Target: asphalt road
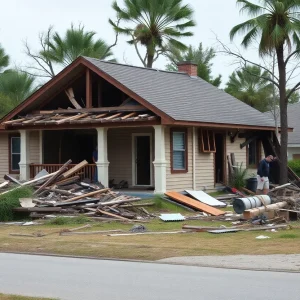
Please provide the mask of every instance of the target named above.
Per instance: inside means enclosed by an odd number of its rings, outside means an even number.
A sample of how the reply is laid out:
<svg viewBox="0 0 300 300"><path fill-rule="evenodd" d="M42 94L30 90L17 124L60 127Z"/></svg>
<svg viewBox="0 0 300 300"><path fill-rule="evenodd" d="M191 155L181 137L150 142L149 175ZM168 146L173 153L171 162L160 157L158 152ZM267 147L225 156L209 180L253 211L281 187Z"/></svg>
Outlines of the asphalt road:
<svg viewBox="0 0 300 300"><path fill-rule="evenodd" d="M218 300L242 300L246 299L265 300L299 299L300 291L299 274L291 273L233 270L176 265L100 260L53 257L26 255L8 254L0 253L0 293L10 293L41 297L55 297L65 300L96 300L100 299L109 300L172 300L176 299L185 300L193 299Z"/></svg>

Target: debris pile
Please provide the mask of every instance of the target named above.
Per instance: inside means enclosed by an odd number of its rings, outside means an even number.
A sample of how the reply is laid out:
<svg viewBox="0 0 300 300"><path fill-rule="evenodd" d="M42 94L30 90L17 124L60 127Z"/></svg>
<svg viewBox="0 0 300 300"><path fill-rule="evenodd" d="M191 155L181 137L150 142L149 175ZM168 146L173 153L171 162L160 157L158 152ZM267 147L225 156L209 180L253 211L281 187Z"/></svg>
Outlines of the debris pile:
<svg viewBox="0 0 300 300"><path fill-rule="evenodd" d="M30 212L31 218L49 218L57 216L55 215L75 216L82 214L95 220L107 221L115 220L124 221L137 220L141 220L145 218L151 218L152 215L148 213L146 209L136 204L141 198L124 195L107 188L100 184L93 184L85 182L80 179L80 170L88 163L84 161L71 168L68 168L72 160L69 160L56 172L49 174L44 170L33 180L22 183L8 176L5 177L18 185L15 189L25 186L30 186L34 188L33 198L20 198L21 207L15 208L14 211L19 212Z"/></svg>

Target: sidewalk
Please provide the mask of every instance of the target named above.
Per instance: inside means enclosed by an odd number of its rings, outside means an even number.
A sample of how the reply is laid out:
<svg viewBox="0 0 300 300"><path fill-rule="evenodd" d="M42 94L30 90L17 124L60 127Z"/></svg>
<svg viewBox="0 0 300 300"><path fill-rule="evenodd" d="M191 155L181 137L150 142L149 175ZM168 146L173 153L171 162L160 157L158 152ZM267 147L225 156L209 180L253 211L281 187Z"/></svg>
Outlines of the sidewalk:
<svg viewBox="0 0 300 300"><path fill-rule="evenodd" d="M275 271L300 272L300 254L295 254L287 255L278 254L274 255L243 255L221 256L200 256L178 257L169 258L158 260L158 262L170 263L188 265L198 266L213 267L228 268L239 269L254 270Z"/></svg>

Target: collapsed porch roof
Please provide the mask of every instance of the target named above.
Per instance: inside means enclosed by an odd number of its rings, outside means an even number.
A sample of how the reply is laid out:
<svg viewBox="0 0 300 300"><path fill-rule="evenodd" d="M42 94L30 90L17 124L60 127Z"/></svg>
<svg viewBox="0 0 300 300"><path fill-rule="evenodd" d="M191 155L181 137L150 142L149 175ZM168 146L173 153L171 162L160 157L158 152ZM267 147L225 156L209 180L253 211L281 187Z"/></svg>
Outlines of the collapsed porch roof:
<svg viewBox="0 0 300 300"><path fill-rule="evenodd" d="M147 124L151 123L156 124L160 119L150 111L142 107L138 107L130 109L129 107L115 107L113 108L93 109L77 110L75 109L61 110L41 111L24 116L20 116L16 119L4 122L3 125L7 128L15 129L28 128L44 129L49 128L54 129L52 128L75 127L90 127L90 125L97 126L101 126L108 123L110 127L120 123L129 125L129 123L136 124L144 123Z"/></svg>

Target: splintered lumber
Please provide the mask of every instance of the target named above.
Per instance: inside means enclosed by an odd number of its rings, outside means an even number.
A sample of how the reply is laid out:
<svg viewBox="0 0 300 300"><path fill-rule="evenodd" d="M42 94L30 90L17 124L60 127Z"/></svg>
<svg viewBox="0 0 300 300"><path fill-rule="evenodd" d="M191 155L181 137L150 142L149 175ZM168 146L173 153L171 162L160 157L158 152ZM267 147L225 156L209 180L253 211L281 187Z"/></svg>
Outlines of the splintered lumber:
<svg viewBox="0 0 300 300"><path fill-rule="evenodd" d="M100 212L102 214L108 215L108 216L124 220L129 221L129 219L115 214L111 213L98 209L97 208L97 212Z"/></svg>
<svg viewBox="0 0 300 300"><path fill-rule="evenodd" d="M74 93L72 88L68 88L70 89L65 90L65 92L70 101L76 109L81 109L83 108L79 105L74 96Z"/></svg>
<svg viewBox="0 0 300 300"><path fill-rule="evenodd" d="M57 172L57 173L48 179L41 187L32 194L37 194L46 187L55 181L55 179L61 175L67 168L68 165L71 164L72 160L68 160Z"/></svg>
<svg viewBox="0 0 300 300"><path fill-rule="evenodd" d="M9 183L9 181L6 181L0 184L0 188L6 187Z"/></svg>
<svg viewBox="0 0 300 300"><path fill-rule="evenodd" d="M129 233L112 234L108 234L107 236L115 237L118 236L127 236L144 235L153 235L170 234L174 234L185 233L189 233L191 232L183 231L167 231L165 232L145 232Z"/></svg>
<svg viewBox="0 0 300 300"><path fill-rule="evenodd" d="M53 186L59 186L66 185L76 182L81 178L79 177L81 176L77 175L66 179L64 179L55 183Z"/></svg>
<svg viewBox="0 0 300 300"><path fill-rule="evenodd" d="M103 230L101 231L93 231L79 232L75 231L71 232L65 231L67 232L63 232L59 235L85 235L100 234L104 234L102 235L109 233L120 233L125 231L121 230Z"/></svg>
<svg viewBox="0 0 300 300"><path fill-rule="evenodd" d="M16 207L18 208L13 208L13 211L18 212L59 212L63 209L60 207Z"/></svg>
<svg viewBox="0 0 300 300"><path fill-rule="evenodd" d="M131 198L127 199L114 200L106 202L101 202L97 205L102 206L111 205L125 203L139 201L142 199L138 198L132 198L130 199Z"/></svg>
<svg viewBox="0 0 300 300"><path fill-rule="evenodd" d="M61 175L62 179L65 179L70 176L77 172L88 164L89 163L85 160L83 161L67 171L63 174Z"/></svg>
<svg viewBox="0 0 300 300"><path fill-rule="evenodd" d="M23 184L18 181L18 180L11 176L6 174L5 176L4 174L4 179L8 180L17 184L21 186Z"/></svg>
<svg viewBox="0 0 300 300"><path fill-rule="evenodd" d="M188 225L184 225L183 224L182 229L187 230L189 230L197 232L206 232L210 230L215 230L224 229L224 228L220 228L213 226L196 226ZM229 228L225 228L227 229L235 229L239 227L227 227Z"/></svg>
<svg viewBox="0 0 300 300"><path fill-rule="evenodd" d="M77 196L70 199L65 200L61 201L64 203L68 202L72 202L83 198L92 196L102 193L104 193L110 190L109 188L105 188L107 189L103 189L96 191L95 191L88 193Z"/></svg>
<svg viewBox="0 0 300 300"><path fill-rule="evenodd" d="M254 193L254 192L247 189L248 188L241 187L242 190L247 193L251 195L256 195L256 193Z"/></svg>
<svg viewBox="0 0 300 300"><path fill-rule="evenodd" d="M183 195L177 192L166 192L165 195L176 201L193 208L204 212L210 214L214 216L224 215L226 213L225 212L218 209L205 204L191 198Z"/></svg>
<svg viewBox="0 0 300 300"><path fill-rule="evenodd" d="M273 204L268 205L246 210L243 213L243 215L245 219L250 219L256 216L258 216L265 212L275 210L279 210L284 207L288 205L289 204L285 201L281 202L280 202Z"/></svg>

